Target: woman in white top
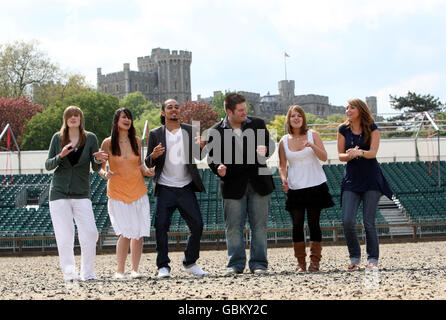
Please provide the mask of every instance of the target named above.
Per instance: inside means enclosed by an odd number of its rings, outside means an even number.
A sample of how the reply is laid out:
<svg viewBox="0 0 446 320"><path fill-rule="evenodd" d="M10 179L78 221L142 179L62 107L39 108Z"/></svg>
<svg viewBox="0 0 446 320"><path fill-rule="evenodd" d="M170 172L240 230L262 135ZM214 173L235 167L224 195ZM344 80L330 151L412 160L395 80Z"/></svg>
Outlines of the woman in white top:
<svg viewBox="0 0 446 320"><path fill-rule="evenodd" d="M334 205L326 183L326 176L319 161L327 161L327 153L318 133L308 129L304 110L298 104L289 107L286 117L286 126L287 134L279 141L279 172L282 182L283 191L287 193L286 210L291 213L293 224L293 238L294 252L298 262L298 272L306 272L304 226L305 209L307 212L308 225L310 230L310 263L308 271L318 271L322 248L321 245L322 235L319 221L321 210Z"/></svg>

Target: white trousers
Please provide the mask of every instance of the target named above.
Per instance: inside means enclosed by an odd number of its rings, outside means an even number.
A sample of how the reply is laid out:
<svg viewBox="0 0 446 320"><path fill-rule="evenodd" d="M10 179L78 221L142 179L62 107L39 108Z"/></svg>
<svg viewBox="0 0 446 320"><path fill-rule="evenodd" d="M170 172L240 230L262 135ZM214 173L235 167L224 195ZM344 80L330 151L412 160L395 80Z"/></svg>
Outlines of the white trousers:
<svg viewBox="0 0 446 320"><path fill-rule="evenodd" d="M84 280L96 278L94 263L96 252L96 245L98 238L98 232L96 227L92 205L90 199L61 199L49 202L49 207L57 244L61 269L65 280L73 280L79 278L76 268L74 253L74 242L75 230L73 220L75 221L78 231L78 236L81 249L81 269L80 278Z"/></svg>

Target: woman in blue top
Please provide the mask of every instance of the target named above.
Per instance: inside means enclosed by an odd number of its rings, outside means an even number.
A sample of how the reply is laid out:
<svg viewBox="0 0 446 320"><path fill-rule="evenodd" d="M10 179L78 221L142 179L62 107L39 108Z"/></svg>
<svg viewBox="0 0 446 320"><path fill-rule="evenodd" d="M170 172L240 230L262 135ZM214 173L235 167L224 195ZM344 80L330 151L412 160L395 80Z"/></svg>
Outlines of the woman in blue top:
<svg viewBox="0 0 446 320"><path fill-rule="evenodd" d="M361 254L360 245L356 233L356 219L359 206L361 201L363 202L363 222L366 234L367 268L377 269L379 254L378 236L375 224L376 215L379 199L384 194L391 199L393 193L383 175L376 157L380 140L380 135L371 113L366 103L359 99L353 99L348 101L346 109L346 121L338 128L337 143L339 161L347 162L342 183L341 199L343 226L351 263L348 267L349 271L358 270Z"/></svg>

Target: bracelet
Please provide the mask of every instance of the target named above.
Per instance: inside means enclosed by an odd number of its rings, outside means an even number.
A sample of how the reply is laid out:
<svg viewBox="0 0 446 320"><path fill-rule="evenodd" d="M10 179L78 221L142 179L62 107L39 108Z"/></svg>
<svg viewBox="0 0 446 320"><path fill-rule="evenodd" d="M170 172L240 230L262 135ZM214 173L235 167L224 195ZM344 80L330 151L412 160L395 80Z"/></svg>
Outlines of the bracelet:
<svg viewBox="0 0 446 320"><path fill-rule="evenodd" d="M102 164L103 162L99 160L96 159L96 157L94 157L94 162L97 164Z"/></svg>

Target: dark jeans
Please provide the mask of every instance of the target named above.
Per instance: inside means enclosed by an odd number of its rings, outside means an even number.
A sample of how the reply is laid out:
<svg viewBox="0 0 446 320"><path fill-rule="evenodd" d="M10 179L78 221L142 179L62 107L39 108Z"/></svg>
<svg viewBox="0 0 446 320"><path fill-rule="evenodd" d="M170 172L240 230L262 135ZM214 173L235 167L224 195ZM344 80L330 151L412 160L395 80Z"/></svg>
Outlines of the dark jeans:
<svg viewBox="0 0 446 320"><path fill-rule="evenodd" d="M195 263L199 256L200 244L203 228L203 221L198 202L195 194L190 185L180 188L170 187L161 185L157 185L157 195L155 203L155 219L154 221L156 233L156 243L157 259L156 261L158 269L164 267L170 268L169 266L170 260L168 256L168 233L170 226L173 212L178 209L182 217L186 222L190 231L187 241L183 263L184 267Z"/></svg>

